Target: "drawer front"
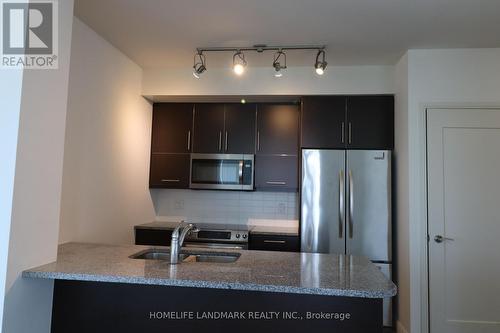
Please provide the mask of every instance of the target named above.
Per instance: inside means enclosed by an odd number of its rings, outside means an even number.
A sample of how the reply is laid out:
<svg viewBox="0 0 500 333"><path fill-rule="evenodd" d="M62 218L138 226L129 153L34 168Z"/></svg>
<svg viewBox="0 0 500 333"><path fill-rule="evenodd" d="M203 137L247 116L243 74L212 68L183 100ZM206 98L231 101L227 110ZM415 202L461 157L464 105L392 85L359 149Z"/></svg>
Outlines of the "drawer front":
<svg viewBox="0 0 500 333"><path fill-rule="evenodd" d="M299 236L270 235L252 235L251 233L249 241L249 249L252 250L276 251L299 252L300 250Z"/></svg>
<svg viewBox="0 0 500 333"><path fill-rule="evenodd" d="M147 245L166 246L170 246L172 231L170 230L161 230L139 229L135 229L135 245Z"/></svg>

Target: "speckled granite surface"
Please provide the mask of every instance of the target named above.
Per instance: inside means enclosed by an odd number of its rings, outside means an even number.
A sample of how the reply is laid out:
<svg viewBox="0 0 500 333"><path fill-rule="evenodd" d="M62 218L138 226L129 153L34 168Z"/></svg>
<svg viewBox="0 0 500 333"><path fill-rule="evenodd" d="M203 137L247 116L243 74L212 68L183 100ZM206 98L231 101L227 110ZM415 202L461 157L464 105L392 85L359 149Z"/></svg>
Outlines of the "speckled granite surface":
<svg viewBox="0 0 500 333"><path fill-rule="evenodd" d="M258 291L372 298L390 297L396 294L396 286L390 281L366 258L354 256L304 253L253 251L242 251L239 260L233 263L182 263L174 266L162 261L152 260L129 259L129 255L151 247L130 245L123 246L79 243L68 243L60 246L57 261L43 266L24 271L23 278L37 278L128 283L227 289Z"/></svg>

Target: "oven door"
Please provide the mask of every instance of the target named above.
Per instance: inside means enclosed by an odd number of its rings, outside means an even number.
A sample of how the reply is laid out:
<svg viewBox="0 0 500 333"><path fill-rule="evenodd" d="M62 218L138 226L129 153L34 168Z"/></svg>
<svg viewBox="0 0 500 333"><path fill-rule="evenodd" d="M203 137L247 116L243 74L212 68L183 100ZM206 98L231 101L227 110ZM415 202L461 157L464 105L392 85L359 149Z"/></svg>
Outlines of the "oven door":
<svg viewBox="0 0 500 333"><path fill-rule="evenodd" d="M254 155L232 154L191 154L190 188L197 189L212 189L235 190L253 190L253 173Z"/></svg>

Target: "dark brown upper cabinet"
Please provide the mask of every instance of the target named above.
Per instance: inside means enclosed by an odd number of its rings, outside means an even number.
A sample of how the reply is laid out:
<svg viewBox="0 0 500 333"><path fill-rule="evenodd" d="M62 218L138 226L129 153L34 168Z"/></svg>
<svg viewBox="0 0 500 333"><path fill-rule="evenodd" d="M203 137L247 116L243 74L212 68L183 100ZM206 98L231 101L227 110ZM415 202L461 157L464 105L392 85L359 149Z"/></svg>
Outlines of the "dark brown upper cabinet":
<svg viewBox="0 0 500 333"><path fill-rule="evenodd" d="M288 192L294 192L298 191L298 155L256 155L255 160L255 188L258 190L271 191L275 191L279 192L283 191Z"/></svg>
<svg viewBox="0 0 500 333"><path fill-rule="evenodd" d="M346 143L345 137L346 129L346 97L342 96L311 96L302 98L301 131L301 148L308 148L343 149Z"/></svg>
<svg viewBox="0 0 500 333"><path fill-rule="evenodd" d="M393 149L394 145L394 96L353 96L347 98L347 147L350 149Z"/></svg>
<svg viewBox="0 0 500 333"><path fill-rule="evenodd" d="M256 104L225 104L225 117L224 146L224 152L232 154L255 154L255 138L256 134L255 130L256 120Z"/></svg>
<svg viewBox="0 0 500 333"><path fill-rule="evenodd" d="M152 153L189 153L191 148L192 139L193 109L193 104L187 103L154 103L153 108L152 133Z"/></svg>
<svg viewBox="0 0 500 333"><path fill-rule="evenodd" d="M257 109L257 154L277 154L298 155L299 109L297 105L263 104L258 104Z"/></svg>
<svg viewBox="0 0 500 333"><path fill-rule="evenodd" d="M194 121L194 125L193 152L196 153L223 153L224 147L224 104L208 103L206 104L195 104Z"/></svg>
<svg viewBox="0 0 500 333"><path fill-rule="evenodd" d="M151 158L150 179L150 188L189 188L190 154L165 154L152 154Z"/></svg>

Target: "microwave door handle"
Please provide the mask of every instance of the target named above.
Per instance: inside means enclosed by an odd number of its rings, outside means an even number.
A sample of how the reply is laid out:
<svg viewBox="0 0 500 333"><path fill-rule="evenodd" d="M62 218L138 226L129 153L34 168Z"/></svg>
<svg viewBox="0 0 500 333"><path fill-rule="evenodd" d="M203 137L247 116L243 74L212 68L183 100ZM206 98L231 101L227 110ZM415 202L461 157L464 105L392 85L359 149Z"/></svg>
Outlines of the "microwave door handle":
<svg viewBox="0 0 500 333"><path fill-rule="evenodd" d="M241 160L239 162L239 184L243 185L243 166L244 162L245 161Z"/></svg>

